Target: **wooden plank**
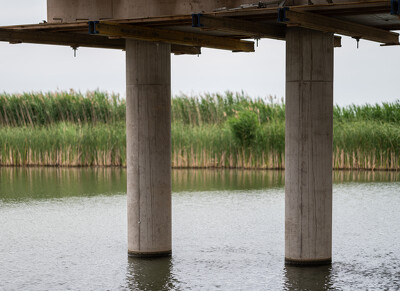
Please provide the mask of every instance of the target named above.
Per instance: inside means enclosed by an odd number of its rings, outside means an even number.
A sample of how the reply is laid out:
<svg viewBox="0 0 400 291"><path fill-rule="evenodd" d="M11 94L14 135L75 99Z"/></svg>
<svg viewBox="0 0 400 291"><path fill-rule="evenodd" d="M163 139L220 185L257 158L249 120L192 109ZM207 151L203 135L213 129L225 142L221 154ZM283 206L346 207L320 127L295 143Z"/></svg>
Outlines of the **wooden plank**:
<svg viewBox="0 0 400 291"><path fill-rule="evenodd" d="M280 40L285 39L285 27L280 25L275 25L243 20L224 17L220 17L204 15L201 14L193 15L193 20L199 22L193 25L200 28L217 30L231 33L236 34L244 35L253 38L267 38L278 39Z"/></svg>
<svg viewBox="0 0 400 291"><path fill-rule="evenodd" d="M341 38L340 36L336 36L335 34L334 39L334 47L342 47L341 42Z"/></svg>
<svg viewBox="0 0 400 291"><path fill-rule="evenodd" d="M9 29L0 29L0 41L6 41L14 44L19 43L29 43L38 44L57 45L79 47L108 48L106 49L118 49L125 50L125 44L123 39L109 39L108 37L100 36L92 36L84 34L53 32L42 31ZM171 47L171 52L178 55L183 54L189 54L194 55L201 54L201 50L200 47L179 45L173 44ZM335 46L340 48L340 37L335 36Z"/></svg>
<svg viewBox="0 0 400 291"><path fill-rule="evenodd" d="M207 35L185 32L153 28L106 22L98 22L95 29L100 35L110 36L113 37L130 38L139 40L167 42L167 43L198 47L205 47L228 50L239 52L254 52L254 42L240 40L224 37L211 36Z"/></svg>
<svg viewBox="0 0 400 291"><path fill-rule="evenodd" d="M211 29L223 31L235 34L239 34L248 36L254 38L262 38L285 39L285 27L278 25L268 24L225 17L220 17L198 14L193 16L193 20L197 20L199 22L194 24L194 26L207 29Z"/></svg>
<svg viewBox="0 0 400 291"><path fill-rule="evenodd" d="M201 48L199 47L186 46L173 44L171 46L171 52L176 55L181 55L185 54L192 55L197 55L201 54Z"/></svg>
<svg viewBox="0 0 400 291"><path fill-rule="evenodd" d="M283 26L273 25L257 22L240 20L231 18L205 15L195 15L195 19L200 22L194 24L201 28L207 29L213 29L227 32L232 33L236 33L250 37L257 38L269 38L281 40L285 40L286 29ZM341 47L341 37L335 35L334 40L334 47Z"/></svg>
<svg viewBox="0 0 400 291"><path fill-rule="evenodd" d="M290 8L283 8L285 15L280 19L288 25L294 25L316 30L341 34L352 37L364 39L386 44L399 44L399 34L381 29L337 19L330 17L324 16L309 12L300 11Z"/></svg>
<svg viewBox="0 0 400 291"><path fill-rule="evenodd" d="M148 18L125 19L112 19L106 20L113 23L130 24L138 24L152 26L171 26L192 25L192 15L177 15L179 16L157 17ZM6 29L30 30L53 31L78 31L87 32L87 27L88 21L78 21L76 22L63 23L61 22L44 23L34 24L29 24L6 26L0 27Z"/></svg>
<svg viewBox="0 0 400 291"><path fill-rule="evenodd" d="M380 10L380 9L390 7L390 0L385 0L367 1L363 1L346 2L338 3L315 4L309 5L296 5L290 7L304 11L317 11L322 13L324 11L337 11L339 16L341 11L352 11L357 15L360 11L367 10L373 13L376 9ZM279 6L263 8L236 10L226 10L214 12L208 12L203 14L208 15L217 16L234 17L239 17L248 19L255 18L264 18L270 15L274 16L278 7Z"/></svg>
<svg viewBox="0 0 400 291"><path fill-rule="evenodd" d="M0 41L4 41L12 43L31 43L36 44L59 45L75 47L90 47L97 48L118 49L125 50L125 39L111 39L104 37L95 36L84 34L64 33L60 32L56 33L52 32L17 30L10 30L0 29Z"/></svg>
<svg viewBox="0 0 400 291"><path fill-rule="evenodd" d="M73 30L86 30L88 21L77 21L79 22L69 23L43 23L35 24L21 25L17 25L2 27L2 28L6 29L27 30L66 30L64 31Z"/></svg>
<svg viewBox="0 0 400 291"><path fill-rule="evenodd" d="M0 29L0 41L10 42L11 44L28 43L37 44L56 45L76 47L90 47L97 48L116 49L125 50L125 39L109 39L108 37L87 35L88 34L59 33L38 31L14 30L8 30ZM201 54L201 50L199 47L195 47L178 45L171 45L171 52L178 55L186 54L195 55Z"/></svg>

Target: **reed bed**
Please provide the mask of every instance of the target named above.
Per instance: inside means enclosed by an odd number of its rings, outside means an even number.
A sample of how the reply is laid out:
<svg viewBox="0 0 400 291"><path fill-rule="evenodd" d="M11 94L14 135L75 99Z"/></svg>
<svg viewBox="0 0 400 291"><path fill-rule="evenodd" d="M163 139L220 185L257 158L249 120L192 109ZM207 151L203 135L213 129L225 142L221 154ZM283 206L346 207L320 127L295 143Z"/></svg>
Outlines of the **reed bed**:
<svg viewBox="0 0 400 291"><path fill-rule="evenodd" d="M276 97L270 96L266 98L261 98L253 99L243 93L233 93L228 91L223 94L207 94L199 96L185 96L187 95L175 96L172 100L172 122L177 121L194 126L200 126L204 124L223 124L230 118L235 117L239 112L246 111L254 112L260 124L264 124L270 121L285 121L285 107L282 100L278 100Z"/></svg>
<svg viewBox="0 0 400 291"><path fill-rule="evenodd" d="M45 127L4 127L0 129L0 165L5 166L126 166L126 148L125 125L116 123L110 125L104 124L99 124L95 126L85 125L79 125L68 123L60 123Z"/></svg>
<svg viewBox="0 0 400 291"><path fill-rule="evenodd" d="M83 94L72 90L68 92L8 94L0 94L0 125L13 127L24 126L45 126L60 122L67 122L81 124L113 123L125 120L126 102L117 95L109 94L105 92L96 91ZM227 92L223 95L219 94L208 94L192 97L184 95L173 97L172 102L172 122L177 121L195 126L206 124L220 124L243 109L254 110L262 123L269 120L284 120L284 105L276 103L276 98L270 97L266 99L260 99L254 100L242 93Z"/></svg>
<svg viewBox="0 0 400 291"><path fill-rule="evenodd" d="M383 122L395 123L400 124L400 99L398 101L373 105L367 104L361 106L353 105L348 106L344 107L335 106L334 111L334 120L338 122L370 121Z"/></svg>
<svg viewBox="0 0 400 291"><path fill-rule="evenodd" d="M0 165L5 166L126 166L125 112L126 106L125 101L117 96L99 92L89 92L85 95L71 91L52 93L27 93L19 95L0 94ZM285 149L285 107L282 101L272 97L253 99L242 93L227 92L223 94L208 94L201 96L177 96L172 99L172 166L176 168L232 168L255 169L284 169L285 165L284 153ZM400 102L377 105L334 107L334 139L333 166L337 169L400 170Z"/></svg>
<svg viewBox="0 0 400 291"><path fill-rule="evenodd" d="M84 94L72 90L68 92L61 92L10 94L0 94L0 126L42 126L59 122L84 123L111 123L125 120L126 102L117 95L98 91L88 92ZM199 126L203 124L222 124L239 112L245 110L253 111L261 124L271 121L285 121L285 107L283 101L272 96L253 99L243 93L233 93L228 91L223 94L207 94L196 96L179 95L172 98L172 122L177 121L194 126ZM352 105L344 107L334 106L334 121L339 122L371 121L395 123L400 124L400 101L371 105L367 104L360 106Z"/></svg>
<svg viewBox="0 0 400 291"><path fill-rule="evenodd" d="M334 122L334 142L333 163L334 169L361 169L384 170L396 170L400 169L400 127L398 123L381 122L371 121L357 121L353 122Z"/></svg>
<svg viewBox="0 0 400 291"><path fill-rule="evenodd" d="M62 122L66 122L80 124L92 124L117 122L125 120L125 109L126 107L125 100L120 99L118 95L110 95L106 93L97 91L92 92L88 92L84 95L78 92L72 90L68 92L44 93L4 94L0 94L0 125L12 127L28 126L32 127L39 126L46 126Z"/></svg>
<svg viewBox="0 0 400 291"><path fill-rule="evenodd" d="M257 135L250 144L244 145L237 141L230 127L226 125L222 126L214 125L192 126L179 123L173 123L172 128L172 166L176 168L229 168L258 169L284 169L284 123L274 123L257 129Z"/></svg>

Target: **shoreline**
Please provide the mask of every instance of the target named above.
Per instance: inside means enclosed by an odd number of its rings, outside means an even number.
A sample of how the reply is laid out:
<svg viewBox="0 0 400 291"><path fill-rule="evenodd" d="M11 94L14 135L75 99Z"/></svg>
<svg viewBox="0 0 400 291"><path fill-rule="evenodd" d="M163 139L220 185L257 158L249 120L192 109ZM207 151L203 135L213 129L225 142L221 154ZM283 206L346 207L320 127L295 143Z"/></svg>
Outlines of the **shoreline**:
<svg viewBox="0 0 400 291"><path fill-rule="evenodd" d="M126 166L106 165L95 165L91 166L81 165L23 165L0 165L0 169L3 168L48 168L71 169L106 169L104 168L113 169L126 169ZM285 168L268 168L246 167L212 167L214 166L206 167L174 167L174 166L170 168L173 170L231 170L254 171L285 171ZM348 171L371 172L400 172L400 168L395 169L387 168L332 168L333 171Z"/></svg>

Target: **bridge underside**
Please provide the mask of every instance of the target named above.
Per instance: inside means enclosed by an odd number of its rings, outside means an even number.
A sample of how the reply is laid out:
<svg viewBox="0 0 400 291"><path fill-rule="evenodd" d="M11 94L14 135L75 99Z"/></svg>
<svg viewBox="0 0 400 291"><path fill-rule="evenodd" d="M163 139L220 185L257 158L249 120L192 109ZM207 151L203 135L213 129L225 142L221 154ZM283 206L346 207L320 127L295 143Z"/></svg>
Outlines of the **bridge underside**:
<svg viewBox="0 0 400 291"><path fill-rule="evenodd" d="M397 2L384 1L348 2L333 4L303 5L284 7L273 5L269 8L254 8L228 9L215 12L203 12L199 14L191 14L167 16L125 19L107 19L99 20L98 26L92 26L92 35L88 34L89 27L88 21L95 21L99 19L78 20L71 22L58 22L54 19L48 23L0 27L0 40L15 44L22 43L31 43L55 45L64 45L74 47L89 47L125 50L125 39L166 42L172 45L172 52L178 54L199 54L201 47L247 52L254 52L254 43L248 39L272 38L285 41L287 27L294 26L374 41L389 45L398 44L398 36L389 30L400 30L399 8ZM336 47L340 46L340 37L336 36L334 43Z"/></svg>
<svg viewBox="0 0 400 291"><path fill-rule="evenodd" d="M369 40L386 45L399 45L398 34L390 31L400 29L399 9L398 0L386 1L350 2L282 7L279 1L270 7L244 7L192 14L170 16L123 19L88 19L58 24L54 18L48 23L0 27L0 40L12 43L29 43L115 49L126 50L127 66L127 137L128 181L128 246L130 255L141 256L156 256L169 255L172 249L171 236L170 107L170 53L181 54L200 54L202 47L228 50L236 52L254 52L254 42L249 39L271 38L286 41L286 121L285 254L286 262L301 265L330 263L332 250L332 151L333 89L333 48L341 46L340 35Z"/></svg>

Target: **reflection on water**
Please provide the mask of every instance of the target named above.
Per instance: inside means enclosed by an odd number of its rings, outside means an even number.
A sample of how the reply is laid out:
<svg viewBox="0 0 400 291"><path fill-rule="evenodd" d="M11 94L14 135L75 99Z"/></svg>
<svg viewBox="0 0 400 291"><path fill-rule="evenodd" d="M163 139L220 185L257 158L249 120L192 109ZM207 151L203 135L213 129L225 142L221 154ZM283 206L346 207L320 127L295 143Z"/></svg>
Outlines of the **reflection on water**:
<svg viewBox="0 0 400 291"><path fill-rule="evenodd" d="M0 168L0 199L7 200L36 199L57 198L79 196L112 195L116 193L126 193L126 169L118 168ZM284 171L274 170L263 171L253 170L221 170L199 169L192 170L182 169L173 169L172 174L172 192L214 191L221 190L252 190L280 188L284 188ZM334 171L333 176L334 183L365 182L395 182L400 181L400 172L368 171Z"/></svg>
<svg viewBox="0 0 400 291"><path fill-rule="evenodd" d="M355 182L359 183L374 182L374 183L381 182L400 182L400 172L394 171L333 171L333 183L342 183Z"/></svg>
<svg viewBox="0 0 400 291"><path fill-rule="evenodd" d="M300 291L307 290L331 290L332 287L331 276L332 267L328 265L320 266L310 266L306 267L292 266L289 265L284 267L285 281L284 285L286 290Z"/></svg>
<svg viewBox="0 0 400 291"><path fill-rule="evenodd" d="M152 259L127 258L126 227L126 169L113 168L75 169L43 168L0 168L0 290L223 290L398 290L400 285L400 172L366 172L334 171L333 246L333 265L305 268L284 265L284 171L219 170L173 170L173 254L172 258Z"/></svg>
<svg viewBox="0 0 400 291"><path fill-rule="evenodd" d="M19 168L0 168L0 199L14 200L16 201L28 198L33 199L38 199L57 198L79 196L112 195L116 193L126 193L126 170L117 168Z"/></svg>
<svg viewBox="0 0 400 291"><path fill-rule="evenodd" d="M131 290L141 290L145 291L162 290L177 290L174 283L175 281L173 277L172 266L172 261L171 257L155 258L135 258L129 257L128 260L127 279L126 286Z"/></svg>
<svg viewBox="0 0 400 291"><path fill-rule="evenodd" d="M279 188L284 186L284 171L267 171L245 170L221 170L199 169L192 170L182 169L176 169L172 171L173 191L175 192L188 191L204 191L227 190L241 190L275 188Z"/></svg>
<svg viewBox="0 0 400 291"><path fill-rule="evenodd" d="M234 169L226 170L204 169L176 169L172 171L173 192L190 191L204 191L227 190L252 190L272 188L283 188L285 183L284 171L276 170L238 170ZM400 181L400 172L388 171L333 171L333 182L337 184L340 183L359 182L395 182Z"/></svg>

